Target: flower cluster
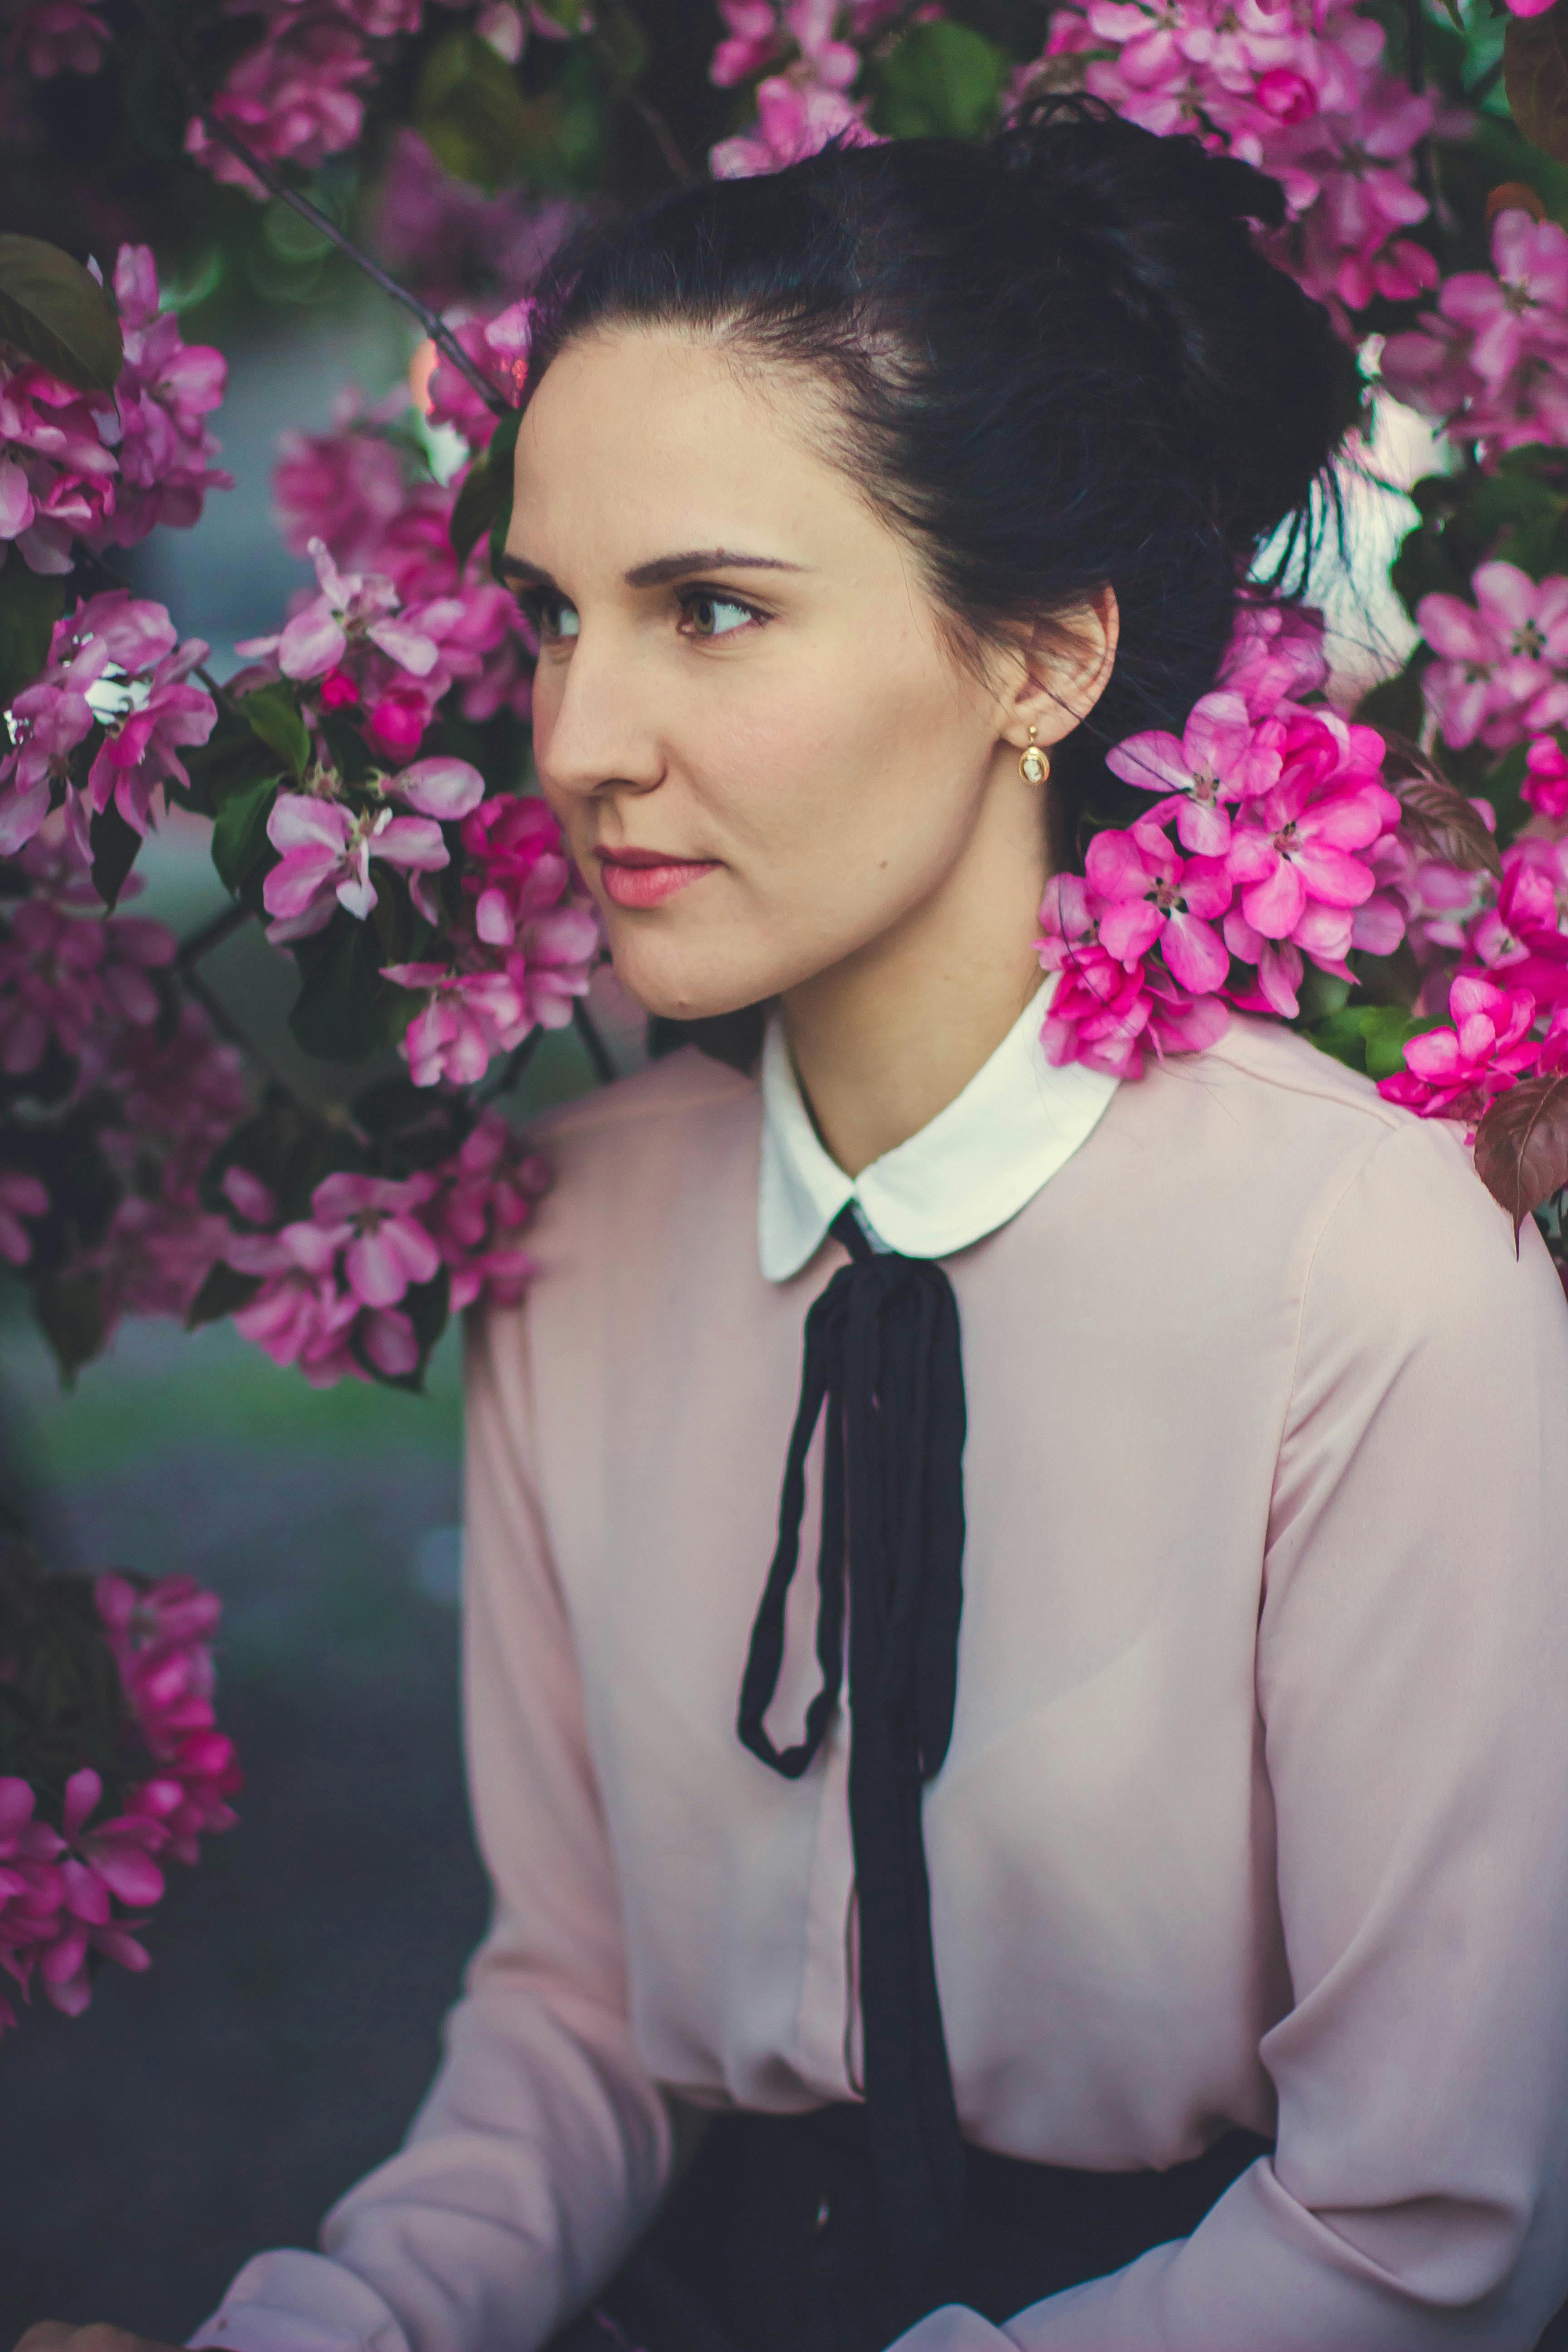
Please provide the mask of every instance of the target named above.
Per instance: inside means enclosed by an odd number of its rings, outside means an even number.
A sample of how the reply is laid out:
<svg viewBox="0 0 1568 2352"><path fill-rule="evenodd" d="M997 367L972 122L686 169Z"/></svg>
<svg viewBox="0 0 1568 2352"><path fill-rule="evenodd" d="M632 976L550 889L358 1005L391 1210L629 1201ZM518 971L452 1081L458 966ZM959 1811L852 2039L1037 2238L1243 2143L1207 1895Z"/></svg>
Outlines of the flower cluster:
<svg viewBox="0 0 1568 2352"><path fill-rule="evenodd" d="M1492 1099L1524 1078L1553 1070L1568 1060L1568 760L1556 738L1548 736L1531 746L1535 820L1501 855L1500 877L1463 871L1405 853L1404 871L1394 878L1407 913L1407 935L1424 977L1417 1006L1427 1011L1429 1026L1405 1045L1405 1067L1382 1082L1383 1093L1423 1115L1461 1119L1473 1129ZM1478 801L1478 811L1489 821L1490 808Z"/></svg>
<svg viewBox="0 0 1568 2352"><path fill-rule="evenodd" d="M1223 1034L1230 1006L1294 1018L1306 963L1349 982L1345 959L1353 946L1388 954L1404 933L1404 909L1379 877L1375 850L1400 823L1401 804L1382 781L1384 741L1372 730L1293 696L1321 682L1322 656L1303 616L1246 604L1222 686L1195 705L1181 738L1155 730L1127 739L1107 759L1121 780L1155 797L1148 814L1093 836L1082 875L1054 877L1042 911L1041 965L1060 974L1045 1032L1052 1061L1079 1060L1119 1076L1137 1076L1145 1051L1194 1050Z"/></svg>
<svg viewBox="0 0 1568 2352"><path fill-rule="evenodd" d="M1455 441L1483 444L1489 452L1568 439L1568 232L1552 221L1536 222L1524 209L1500 209L1491 227L1491 271L1466 271L1448 276L1418 327L1390 338L1381 357L1384 381L1399 399L1440 422Z"/></svg>
<svg viewBox="0 0 1568 2352"><path fill-rule="evenodd" d="M437 306L456 301L475 283L494 282L509 303L522 295L536 280L543 264L578 217L578 208L561 199L543 198L518 187L489 196L444 169L416 130L404 126L393 138L376 201L374 235L381 256Z"/></svg>
<svg viewBox="0 0 1568 2352"><path fill-rule="evenodd" d="M447 962L412 962L385 968L384 976L426 998L406 1031L402 1047L416 1085L471 1084L481 1078L494 1055L516 1048L534 1027L561 1027L570 1019L573 1000L584 994L602 944L599 920L573 876L556 821L542 800L502 794L479 803L464 819L460 837L465 856L462 912L452 928Z"/></svg>
<svg viewBox="0 0 1568 2352"><path fill-rule="evenodd" d="M1384 32L1374 20L1343 0L1071 0L1054 14L1045 58L1019 78L1021 92L1044 74L1058 85L1067 69L1122 116L1161 134L1188 131L1256 165L1282 184L1293 220L1277 253L1315 296L1342 314L1363 308L1374 295L1408 299L1436 283L1437 268L1426 249L1405 235L1429 209L1416 182L1415 150L1435 129L1451 130L1432 93L1419 93L1383 68Z"/></svg>
<svg viewBox="0 0 1568 2352"><path fill-rule="evenodd" d="M11 704L12 749L0 758L0 855L14 855L37 835L53 807L63 804L85 856L91 818L111 807L140 835L147 832L155 795L169 782L188 782L181 749L206 742L217 718L213 697L190 678L209 650L201 640L180 641L165 608L119 589L81 603L56 625L44 670ZM91 740L89 760L73 758Z"/></svg>
<svg viewBox="0 0 1568 2352"><path fill-rule="evenodd" d="M119 1812L104 1817L104 1779L86 1764L68 1777L58 1806L40 1811L37 1789L22 1776L0 1777L0 1967L28 1999L36 1979L54 2007L74 2017L89 2005L93 1964L104 1958L138 1972L151 1964L138 1932L165 1891L163 1861L196 1862L201 1836L228 1829L236 1820L228 1803L241 1781L232 1741L215 1727L211 1643L221 1609L216 1598L184 1576L169 1576L146 1584L110 1574L94 1588L102 1633L118 1672L126 1726L150 1769L132 1779ZM0 1999L0 2033L17 2023L14 2007Z"/></svg>
<svg viewBox="0 0 1568 2352"><path fill-rule="evenodd" d="M356 144L363 129L365 94L380 75L373 43L419 31L425 17L425 0L263 0L250 7L243 4L232 13L259 15L265 22L261 38L235 62L211 106L211 115L236 131L258 159L312 166ZM531 33L561 39L563 29L536 0L485 0L474 28L509 64L519 60ZM258 195L265 193L247 165L196 117L187 127L185 149L218 179ZM433 0L447 9L467 6L468 0Z"/></svg>
<svg viewBox="0 0 1568 2352"><path fill-rule="evenodd" d="M448 532L459 484L408 478L405 456L352 394L328 434L285 434L274 478L275 501L284 538L294 552L313 554L321 593L312 604L319 646L331 643L323 625L335 610L359 623L362 659L318 672L288 666L307 658L304 631L295 626L285 658L282 638L250 641L240 649L275 658L285 675L320 678L330 707L359 707L380 747L405 754L415 749L437 702L453 689L463 718L480 724L504 710L524 719L530 710L533 644L515 600L486 572L479 551L460 564ZM403 659L395 681L384 666L364 667L362 642L372 622L395 614L402 627L430 642L437 656L421 671ZM471 399L485 425L470 415L479 447L495 422L480 402ZM371 641L384 655L389 648L384 635Z"/></svg>
<svg viewBox="0 0 1568 2352"><path fill-rule="evenodd" d="M1495 561L1480 564L1472 577L1473 604L1440 592L1422 597L1416 610L1417 627L1437 657L1424 674L1425 693L1443 737L1457 751L1479 740L1493 751L1502 751L1568 718L1568 577L1550 577L1537 583L1510 562Z"/></svg>
<svg viewBox="0 0 1568 2352"><path fill-rule="evenodd" d="M484 784L477 770L459 760L435 758L415 762L395 775L379 777L369 797L355 806L331 795L332 778L319 771L322 790L315 793L279 793L268 818L268 837L280 856L264 882L264 905L272 919L267 936L276 945L310 936L325 927L339 906L363 922L376 905L376 888L370 873L372 859L403 869L415 904L429 923L440 923L440 911L424 879L450 863L440 823L462 818L479 804ZM393 801L417 812L412 816L394 814Z"/></svg>
<svg viewBox="0 0 1568 2352"><path fill-rule="evenodd" d="M745 177L771 172L816 152L832 137L854 145L872 142L864 104L847 96L860 71L860 56L854 43L868 39L899 13L896 0L720 0L727 35L713 54L710 78L723 88L764 76L756 88L757 121L752 131L720 142L711 151L710 165L717 177Z"/></svg>
<svg viewBox="0 0 1568 2352"><path fill-rule="evenodd" d="M34 0L19 8L2 51L8 69L16 70L18 66L41 79L63 73L91 74L100 69L110 34L99 13L100 0Z"/></svg>
<svg viewBox="0 0 1568 2352"><path fill-rule="evenodd" d="M422 1349L415 1318L417 1300L445 1276L446 1304L458 1309L484 1296L503 1304L515 1302L531 1269L516 1239L549 1179L544 1163L521 1144L498 1112L484 1112L454 1155L436 1166L396 1180L348 1171L332 1172L313 1187L308 1217L282 1223L274 1194L261 1180L237 1164L226 1170L224 1188L241 1230L231 1234L223 1255L235 1272L256 1282L253 1295L234 1315L237 1328L280 1365L297 1365L314 1386L330 1385L345 1377L405 1379L416 1370Z"/></svg>
<svg viewBox="0 0 1568 2352"><path fill-rule="evenodd" d="M124 363L113 395L78 391L30 359L18 363L0 348L0 562L11 546L37 573L63 574L70 571L74 540L97 551L140 541L160 521L186 527L198 520L208 489L231 487L231 478L212 464L217 446L204 420L222 401L227 364L215 349L184 345L174 314L161 313L155 268L147 247L121 247L112 279L124 341Z"/></svg>

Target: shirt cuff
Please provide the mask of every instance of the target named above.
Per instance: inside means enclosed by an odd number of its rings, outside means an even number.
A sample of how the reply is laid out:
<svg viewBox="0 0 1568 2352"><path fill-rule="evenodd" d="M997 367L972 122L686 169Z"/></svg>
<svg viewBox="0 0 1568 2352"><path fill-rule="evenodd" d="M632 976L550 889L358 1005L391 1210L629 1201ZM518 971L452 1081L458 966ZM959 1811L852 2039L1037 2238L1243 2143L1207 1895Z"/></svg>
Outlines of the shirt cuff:
<svg viewBox="0 0 1568 2352"><path fill-rule="evenodd" d="M217 2311L187 2340L192 2352L220 2347L222 2352L412 2352L405 2334L379 2294L364 2282L322 2256L294 2250L281 2250L257 2256L235 2279Z"/></svg>

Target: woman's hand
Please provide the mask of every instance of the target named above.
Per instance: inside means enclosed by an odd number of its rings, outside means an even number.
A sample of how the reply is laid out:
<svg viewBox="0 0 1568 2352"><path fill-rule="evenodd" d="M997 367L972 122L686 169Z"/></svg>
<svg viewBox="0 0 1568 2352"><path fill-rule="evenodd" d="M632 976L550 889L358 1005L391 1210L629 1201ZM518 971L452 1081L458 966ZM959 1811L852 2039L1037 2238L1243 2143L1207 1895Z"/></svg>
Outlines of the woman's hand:
<svg viewBox="0 0 1568 2352"><path fill-rule="evenodd" d="M172 2347L106 2324L75 2326L63 2323L44 2321L29 2328L18 2341L15 2352L174 2352Z"/></svg>

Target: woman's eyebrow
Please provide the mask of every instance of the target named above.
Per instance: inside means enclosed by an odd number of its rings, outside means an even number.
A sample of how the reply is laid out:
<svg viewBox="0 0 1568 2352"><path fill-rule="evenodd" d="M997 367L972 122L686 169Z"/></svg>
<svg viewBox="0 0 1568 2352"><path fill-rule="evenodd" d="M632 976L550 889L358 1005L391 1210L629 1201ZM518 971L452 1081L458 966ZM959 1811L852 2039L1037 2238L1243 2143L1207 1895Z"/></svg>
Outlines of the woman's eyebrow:
<svg viewBox="0 0 1568 2352"><path fill-rule="evenodd" d="M633 568L624 575L627 586L639 589L666 585L690 574L716 569L766 570L797 572L806 568L780 559L717 548L671 554Z"/></svg>
<svg viewBox="0 0 1568 2352"><path fill-rule="evenodd" d="M808 567L767 556L719 548L691 551L656 559L629 570L624 576L626 586L638 590L662 586L686 577L711 570L764 570L800 572ZM503 553L499 568L503 577L515 585L541 587L561 593L552 576L542 568L515 554Z"/></svg>

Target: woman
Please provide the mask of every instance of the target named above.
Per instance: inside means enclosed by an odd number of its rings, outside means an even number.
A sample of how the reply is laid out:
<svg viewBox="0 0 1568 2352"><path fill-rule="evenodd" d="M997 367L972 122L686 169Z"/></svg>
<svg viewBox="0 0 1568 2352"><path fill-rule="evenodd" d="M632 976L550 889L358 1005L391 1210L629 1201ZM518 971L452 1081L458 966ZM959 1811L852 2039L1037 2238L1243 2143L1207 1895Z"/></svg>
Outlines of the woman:
<svg viewBox="0 0 1568 2352"><path fill-rule="evenodd" d="M507 566L540 630L536 759L632 994L742 1065L685 1051L550 1122L557 1173L528 1302L470 1334L467 1579L471 1769L497 1910L409 2144L329 2217L321 2252L259 2256L194 2342L247 2352L528 2352L553 2337L668 2352L961 2352L1532 2346L1568 2290L1568 1319L1532 1226L1521 1254L1458 1141L1264 1021L1130 1084L1045 1058L1036 909L1117 798L1101 748L1181 715L1215 682L1246 564L1307 502L1358 404L1354 371L1322 312L1255 252L1247 223L1279 218L1279 191L1238 164L1057 104L980 151L935 142L824 153L769 180L695 188L594 241L546 289L521 434Z"/></svg>

